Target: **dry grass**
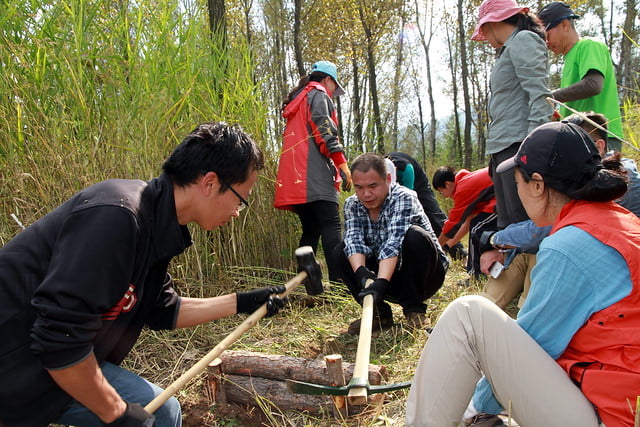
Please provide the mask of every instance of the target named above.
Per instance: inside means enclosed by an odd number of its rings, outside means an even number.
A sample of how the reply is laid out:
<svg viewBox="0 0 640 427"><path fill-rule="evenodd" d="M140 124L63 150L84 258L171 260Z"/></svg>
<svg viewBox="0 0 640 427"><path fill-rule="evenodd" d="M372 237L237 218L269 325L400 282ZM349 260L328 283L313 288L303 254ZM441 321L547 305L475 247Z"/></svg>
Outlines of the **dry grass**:
<svg viewBox="0 0 640 427"><path fill-rule="evenodd" d="M358 338L346 333L348 324L360 316L360 308L341 286L333 286L330 290L316 299L314 304L309 304L302 287L295 291L286 310L274 317L264 319L246 333L229 349L246 350L308 358L322 357L324 344L329 338L336 342L345 361L354 362ZM185 408L185 425L209 425L332 426L336 425L371 426L404 425L404 406L408 390L403 390L388 394L383 405L368 408L363 414L338 421L330 415L318 416L289 411L285 413L264 401L256 402L257 408L236 407L223 409L210 405L204 390L203 375L179 393L178 398ZM125 365L153 382L166 386L203 356L239 324L240 319L236 316L187 330L161 332L145 331ZM400 307L394 306L395 327L372 338L371 363L385 365L389 373L388 383L410 380L427 337L425 333L413 331L405 326ZM482 284L473 282L469 287L458 285L468 277L461 262L453 262L441 291L428 301L428 312L433 324L447 304L458 296L480 291ZM244 289L283 283L294 274L267 268L228 268L225 288ZM189 419L197 416L199 420Z"/></svg>

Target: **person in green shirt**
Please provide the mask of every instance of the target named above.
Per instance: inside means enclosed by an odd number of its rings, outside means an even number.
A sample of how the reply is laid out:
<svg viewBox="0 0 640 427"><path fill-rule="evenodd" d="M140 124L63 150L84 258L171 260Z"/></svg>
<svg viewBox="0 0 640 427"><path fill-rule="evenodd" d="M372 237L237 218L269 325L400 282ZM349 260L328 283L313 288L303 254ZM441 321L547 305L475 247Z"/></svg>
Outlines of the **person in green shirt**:
<svg viewBox="0 0 640 427"><path fill-rule="evenodd" d="M600 41L590 38L580 36L574 25L574 20L579 18L566 3L558 1L549 4L539 11L538 17L544 24L547 37L547 46L553 53L564 56L564 60L560 88L552 92L553 98L564 103L576 111L592 111L603 114L609 119L608 128L611 133L609 140L609 146L616 151L621 151L621 143L620 139L624 139L615 72L609 51L606 45ZM572 112L566 108L562 107L559 114L563 117L569 116Z"/></svg>

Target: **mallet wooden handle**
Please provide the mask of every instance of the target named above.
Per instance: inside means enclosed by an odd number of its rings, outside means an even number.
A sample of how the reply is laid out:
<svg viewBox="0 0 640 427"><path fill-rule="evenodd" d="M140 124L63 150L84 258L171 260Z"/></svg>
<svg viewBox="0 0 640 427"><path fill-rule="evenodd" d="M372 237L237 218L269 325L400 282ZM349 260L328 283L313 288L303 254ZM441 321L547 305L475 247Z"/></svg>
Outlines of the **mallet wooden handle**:
<svg viewBox="0 0 640 427"><path fill-rule="evenodd" d="M370 356L370 352L372 329L374 301L373 295L369 294L363 298L363 305L358 344L354 369L352 378L360 380L368 384L368 368ZM366 387L354 387L349 390L347 398L350 405L363 405L367 403L368 391Z"/></svg>
<svg viewBox="0 0 640 427"><path fill-rule="evenodd" d="M262 318L267 314L266 302L250 315L238 326L201 359L157 396L150 403L145 406L145 410L150 413L154 412L168 400L172 396L186 385L192 379L207 369L208 365L237 340L239 339L241 335L256 324ZM279 297L284 297L289 294L307 278L307 273L304 271L299 273L293 278L285 284L286 291L280 294Z"/></svg>

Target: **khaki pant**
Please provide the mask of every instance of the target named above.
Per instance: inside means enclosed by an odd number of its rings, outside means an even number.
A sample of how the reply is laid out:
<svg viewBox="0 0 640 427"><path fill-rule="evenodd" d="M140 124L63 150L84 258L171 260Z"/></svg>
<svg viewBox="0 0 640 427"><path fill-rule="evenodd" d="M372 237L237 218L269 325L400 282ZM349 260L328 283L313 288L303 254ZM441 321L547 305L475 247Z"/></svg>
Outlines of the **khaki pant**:
<svg viewBox="0 0 640 427"><path fill-rule="evenodd" d="M536 254L530 254L522 253L515 256L507 268L496 278L489 276L484 290L480 295L484 296L492 301L503 310L521 293L518 303L519 309L523 305L529 290L531 282L531 271L536 263Z"/></svg>
<svg viewBox="0 0 640 427"><path fill-rule="evenodd" d="M587 427L598 426L594 408L559 365L508 315L484 297L473 295L458 298L446 308L429 338L419 361L406 405L406 425L411 426L457 426L474 392L476 383L484 374L492 385L496 397L520 426L527 427L576 426Z"/></svg>

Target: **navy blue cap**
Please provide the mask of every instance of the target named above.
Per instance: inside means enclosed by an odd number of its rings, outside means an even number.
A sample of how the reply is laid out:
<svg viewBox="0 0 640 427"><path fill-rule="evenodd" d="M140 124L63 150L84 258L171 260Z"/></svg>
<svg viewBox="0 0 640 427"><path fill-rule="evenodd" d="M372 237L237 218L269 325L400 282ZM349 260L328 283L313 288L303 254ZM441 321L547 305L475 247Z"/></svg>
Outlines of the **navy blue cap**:
<svg viewBox="0 0 640 427"><path fill-rule="evenodd" d="M576 19L581 17L575 14L569 6L565 2L557 1L549 4L539 11L537 15L540 20L542 21L546 31L556 26L565 19Z"/></svg>

